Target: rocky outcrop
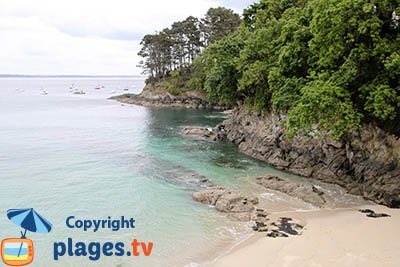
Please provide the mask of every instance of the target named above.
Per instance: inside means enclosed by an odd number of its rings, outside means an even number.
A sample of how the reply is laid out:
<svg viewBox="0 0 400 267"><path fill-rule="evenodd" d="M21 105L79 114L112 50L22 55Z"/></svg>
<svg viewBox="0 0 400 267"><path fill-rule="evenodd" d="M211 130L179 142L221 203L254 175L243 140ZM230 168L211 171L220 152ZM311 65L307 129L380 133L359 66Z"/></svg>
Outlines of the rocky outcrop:
<svg viewBox="0 0 400 267"><path fill-rule="evenodd" d="M190 126L182 128L180 132L182 136L187 137L205 140L213 141L217 141L222 139L224 135L224 134L217 130L212 128L201 127L195 126Z"/></svg>
<svg viewBox="0 0 400 267"><path fill-rule="evenodd" d="M323 189L309 183L305 183L294 181L285 180L281 178L274 176L267 176L263 177L257 177L256 182L266 188L282 192L291 196L302 199L304 201L318 207L324 207L329 200L325 198L325 194Z"/></svg>
<svg viewBox="0 0 400 267"><path fill-rule="evenodd" d="M290 140L286 140L279 116L269 114L265 115L241 109L235 112L218 127L223 130L227 138L238 146L241 152L250 156L264 161L280 169L307 177L312 177L330 183L341 185L350 193L360 195L369 200L392 207L400 207L400 141L394 136L385 133L376 127L368 126L361 132L355 132L345 140L335 141L326 136L306 138L299 135Z"/></svg>
<svg viewBox="0 0 400 267"><path fill-rule="evenodd" d="M203 191L193 193L193 199L200 202L215 206L218 211L226 213L230 216L241 221L248 221L251 219L255 206L258 202L258 198L244 195L243 193L238 191L226 189L218 186L213 186Z"/></svg>
<svg viewBox="0 0 400 267"><path fill-rule="evenodd" d="M277 219L270 221L267 211L261 208L257 208L256 205L259 204L259 198L252 196L247 196L239 191L226 189L219 186L212 186L203 191L193 193L193 199L206 204L215 206L216 210L225 213L232 218L241 221L251 221L253 225L252 228L254 231L266 233L266 237L287 237L290 235L298 235L302 233L304 226L304 224L299 221L284 217L280 217Z"/></svg>
<svg viewBox="0 0 400 267"><path fill-rule="evenodd" d="M198 92L192 91L188 91L178 95L174 95L168 92L162 84L152 85L150 84L145 86L144 90L139 94L125 94L111 97L110 99L118 101L122 103L140 105L150 107L159 107L182 108L205 109L210 109L223 110L227 109L226 107L214 105L209 104Z"/></svg>

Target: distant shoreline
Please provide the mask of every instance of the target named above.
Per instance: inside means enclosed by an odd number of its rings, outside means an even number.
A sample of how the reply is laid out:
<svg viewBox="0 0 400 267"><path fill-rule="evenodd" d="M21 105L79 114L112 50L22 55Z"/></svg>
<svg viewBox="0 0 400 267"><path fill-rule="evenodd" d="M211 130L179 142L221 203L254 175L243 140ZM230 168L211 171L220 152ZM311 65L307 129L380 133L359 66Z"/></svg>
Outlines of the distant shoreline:
<svg viewBox="0 0 400 267"><path fill-rule="evenodd" d="M146 77L145 76L135 75L34 75L14 74L0 74L0 78L139 78L146 79Z"/></svg>

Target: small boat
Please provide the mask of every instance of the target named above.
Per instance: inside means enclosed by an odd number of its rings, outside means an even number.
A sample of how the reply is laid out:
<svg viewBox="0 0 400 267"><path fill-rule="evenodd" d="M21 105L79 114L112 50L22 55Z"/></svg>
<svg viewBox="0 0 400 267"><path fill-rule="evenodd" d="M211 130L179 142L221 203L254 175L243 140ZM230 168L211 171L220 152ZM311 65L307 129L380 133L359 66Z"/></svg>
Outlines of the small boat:
<svg viewBox="0 0 400 267"><path fill-rule="evenodd" d="M77 88L74 88L73 94L78 94L82 95L86 93L84 91Z"/></svg>
<svg viewBox="0 0 400 267"><path fill-rule="evenodd" d="M129 91L129 88L125 88L122 90L126 91Z"/></svg>
<svg viewBox="0 0 400 267"><path fill-rule="evenodd" d="M48 92L46 90L42 89L41 95L48 95Z"/></svg>
<svg viewBox="0 0 400 267"><path fill-rule="evenodd" d="M112 90L111 93L114 94L115 92L115 90Z"/></svg>
<svg viewBox="0 0 400 267"><path fill-rule="evenodd" d="M135 84L131 84L133 85L130 87L135 88L136 88L136 85Z"/></svg>
<svg viewBox="0 0 400 267"><path fill-rule="evenodd" d="M100 90L101 88L99 85L95 87L96 90Z"/></svg>

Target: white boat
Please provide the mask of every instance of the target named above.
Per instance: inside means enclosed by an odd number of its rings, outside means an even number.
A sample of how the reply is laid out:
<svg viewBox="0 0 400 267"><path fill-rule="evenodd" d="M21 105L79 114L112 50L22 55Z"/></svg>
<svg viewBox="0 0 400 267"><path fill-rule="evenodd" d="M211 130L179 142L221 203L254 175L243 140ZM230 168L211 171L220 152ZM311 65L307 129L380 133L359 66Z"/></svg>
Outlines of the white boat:
<svg viewBox="0 0 400 267"><path fill-rule="evenodd" d="M111 93L114 94L115 92L115 90L112 90Z"/></svg>
<svg viewBox="0 0 400 267"><path fill-rule="evenodd" d="M48 92L46 90L42 89L41 95L48 95Z"/></svg>
<svg viewBox="0 0 400 267"><path fill-rule="evenodd" d="M77 88L74 88L73 93L74 94L81 94L82 95L86 93L84 91Z"/></svg>

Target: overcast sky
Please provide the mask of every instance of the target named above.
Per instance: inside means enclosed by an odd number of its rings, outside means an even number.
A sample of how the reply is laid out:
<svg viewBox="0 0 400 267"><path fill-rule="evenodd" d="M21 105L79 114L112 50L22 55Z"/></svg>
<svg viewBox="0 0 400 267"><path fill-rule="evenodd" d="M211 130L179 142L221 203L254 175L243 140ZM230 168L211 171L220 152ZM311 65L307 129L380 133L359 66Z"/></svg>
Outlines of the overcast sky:
<svg viewBox="0 0 400 267"><path fill-rule="evenodd" d="M0 0L0 74L79 74L102 75L138 75L141 71L137 66L140 59L137 55L140 40L144 34L151 33L169 26L175 21L182 20L191 15L198 17L202 17L210 7L224 6L232 9L241 14L242 9L255 1L249 0L146 0L137 1L131 0L15 0Z"/></svg>

